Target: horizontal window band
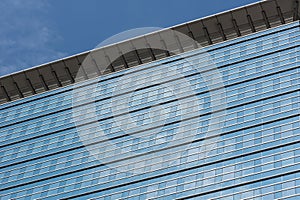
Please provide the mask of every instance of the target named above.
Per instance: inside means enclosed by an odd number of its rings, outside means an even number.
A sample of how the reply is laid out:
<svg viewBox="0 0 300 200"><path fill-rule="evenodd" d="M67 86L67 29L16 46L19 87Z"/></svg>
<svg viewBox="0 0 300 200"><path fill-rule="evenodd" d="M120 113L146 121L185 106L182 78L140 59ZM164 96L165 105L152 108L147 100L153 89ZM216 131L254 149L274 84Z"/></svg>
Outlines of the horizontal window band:
<svg viewBox="0 0 300 200"><path fill-rule="evenodd" d="M42 162L47 163L45 162L52 160L51 159L47 160L46 161L44 160L39 162L44 163ZM18 170L19 169L21 168L14 169L16 168L12 169L14 171ZM286 121L283 125L283 126L287 124L287 123ZM270 127L265 130L270 130L271 128ZM275 126L272 127L276 127L277 126L277 127L280 125L275 125ZM251 134L249 133L253 134L253 132L248 133L246 134ZM297 130L297 127L293 128L296 130ZM293 118L290 118L287 120L291 119L295 119ZM66 155L63 156L66 158L65 156L68 156ZM31 164L32 166L34 165L32 164ZM291 131L293 130L288 130ZM248 141L243 141L246 142ZM76 160L71 160L74 161ZM297 118L296 116L295 118ZM283 131L282 133L284 133ZM236 135L235 137L237 137ZM225 145L224 147L226 147ZM60 158L62 158L61 156ZM57 164L59 164L58 162ZM74 153L73 154L74 156ZM27 172L28 174L28 171Z"/></svg>
<svg viewBox="0 0 300 200"><path fill-rule="evenodd" d="M290 143L279 145L279 146L262 149L245 154L240 155L225 159L200 165L186 169L179 170L174 172L167 173L163 175L159 175L156 177L147 178L142 180L138 180L135 182L145 181L145 180L149 180L163 176L181 172L188 171L188 170L215 164L244 156L246 156L274 149L283 147L294 144L296 144L300 141L295 141ZM3 191L30 184L38 182L71 174L102 166L113 163L123 161L121 160L132 159L130 158L124 158L126 159L121 159L116 161L112 161L108 163L91 166L87 168L80 169L62 174L57 175L50 177L45 178L21 184L18 185L0 189L0 191ZM274 120L270 122L266 122L264 123L251 126L237 130L232 131L218 135L219 136L225 135L234 132L243 130L261 125L263 125L276 122L290 118L300 116L300 114L296 114L298 115L294 115L279 119ZM199 142L207 139L211 139L218 136L209 136L211 137L203 138L193 141L195 142ZM63 152L59 152L60 153L66 152L81 148L85 148L85 146L81 146L72 149L64 150ZM19 163L15 163L4 167L2 167L0 169L3 168L10 166L18 164L22 164L26 161L23 161ZM175 146L174 146L163 149L160 149L154 152L158 152L167 149L174 148ZM57 152L52 154L44 156L40 156L43 157L52 156L57 154L59 153ZM134 182L130 182L132 183L125 183L124 186L129 184L133 184ZM35 160L40 158L33 158L35 159L29 159L31 160ZM176 146L179 146L184 145L186 144L180 144ZM131 158L137 157L142 155L137 155L139 156L134 156ZM114 187L120 187L120 185L116 186L112 186ZM102 190L108 190L106 188ZM149 152L145 153L148 154ZM108 188L111 189L113 188Z"/></svg>
<svg viewBox="0 0 300 200"><path fill-rule="evenodd" d="M143 131L147 131L164 126L166 126L193 119L209 115L227 110L233 109L238 107L250 104L269 99L278 97L283 95L287 95L295 92L299 92L300 90L300 89L295 90L284 93L275 95L271 97L268 97L250 102L230 107L229 107L226 109L216 110L218 111L206 113L201 115L195 116L182 120L173 122L159 126L152 127L141 131L137 131L130 134L132 135L143 132ZM19 162L10 164L4 166L0 166L0 169L13 165L20 163L29 161L44 157L52 154L48 154L46 155ZM114 140L122 138L126 136L127 135L120 135L122 136L118 136L108 139L94 143L93 143L89 145L94 145L98 143ZM42 135L45 136L53 134L58 133L60 133L58 132L74 129L76 129L76 126L75 126L64 129L53 132L52 132ZM79 126L83 126L97 122L100 120L96 120L91 122L89 122L81 125ZM33 138L31 138L31 139L35 139L40 137L42 136L37 136ZM241 128L241 130L247 129L249 127L244 127L246 128ZM82 146L80 147L75 147L75 149L84 147ZM24 142L30 140L30 139L26 139L25 141L21 141ZM54 154L58 154L61 152L56 152ZM62 152L69 151L67 150L63 150ZM19 140L18 142L14 144L16 144L20 142ZM258 125L253 125L254 127ZM240 131L238 130L233 130L236 131ZM69 149L70 150L74 148Z"/></svg>
<svg viewBox="0 0 300 200"><path fill-rule="evenodd" d="M299 94L297 92L292 94L294 94L294 95L290 97L280 100L279 102L283 100L284 101L291 100L296 97L298 97ZM41 141L33 141L35 142L30 144L35 144L39 143L42 144L38 146L34 145L34 148L38 148L43 146L43 143L41 142L45 142L47 139L45 141L45 139ZM68 144L65 144L64 147L67 147L68 145L72 145L77 143L73 143L69 142L73 139L69 138L69 139L60 141L61 142L67 142L68 140ZM14 154L16 152L11 152L10 154L6 154L1 156L1 158L5 158L4 157L8 158L9 156ZM270 111L274 109L280 109L281 107L276 107L274 108L265 110L264 112ZM15 147L10 147L12 148L1 151L2 152L10 151L15 149ZM71 132L70 132L65 135L72 135L73 138L75 134L76 133ZM293 105L292 102L291 104L287 104L281 105L282 107L289 106ZM52 143L47 143L47 145L53 145L57 143L57 141L56 141ZM24 150L21 151L23 152L25 152L31 149L32 149L31 147L30 149ZM22 145L24 146L19 146L21 147L25 147L27 144ZM238 119L236 118L232 118L231 120ZM48 149L48 150L52 150L55 148L50 148L52 149ZM147 136L152 135L150 134L146 135L144 136ZM247 117L249 115L247 115L243 117ZM86 129L87 132L90 129ZM269 117L273 116L274 115L270 115ZM55 137L58 138L58 136ZM19 154L20 152L20 151L18 152ZM18 157L21 158L23 158L22 157ZM284 96L279 96L282 97ZM124 140L127 141L129 140ZM249 107L248 109L250 109ZM280 114L279 112L278 114ZM22 156L24 157L26 156ZM8 160L7 158L6 160ZM2 162L4 162L3 160ZM245 110L244 111L245 113ZM63 132L62 133L63 135Z"/></svg>
<svg viewBox="0 0 300 200"><path fill-rule="evenodd" d="M249 154L242 155L228 159L226 159L212 163L191 167L187 169L184 169L169 173L146 178L141 180L131 181L131 182L118 185L114 186L89 192L68 197L69 198L63 198L60 200L64 200L82 197L88 195L95 193L113 189L141 182L153 179L162 177L163 176L170 175L182 172L201 167L213 164L216 164L225 161L233 159L240 157L258 153L269 150L283 147L298 143L298 141L290 143L289 144L281 145L267 149L257 151L249 153ZM287 173L261 179L250 182L244 183L238 185L230 186L227 188L218 189L214 191L209 191L205 193L195 195L179 199L182 200L192 198L205 195L206 194L212 193L225 190L226 189L228 189L245 185L257 182L274 178L279 177L283 175L286 175L300 172L300 170L299 170Z"/></svg>
<svg viewBox="0 0 300 200"><path fill-rule="evenodd" d="M5 172L2 172L2 174L4 173L8 173L9 171L13 171L14 175L17 175L16 171L22 168L18 168L16 169L11 169ZM225 152L228 153L233 153L239 151L246 148L240 148L233 151ZM71 163L72 161L74 162L78 161L82 158L76 158L73 160L69 160ZM41 168L43 164L47 163L47 161L51 161L51 159L48 160L40 162L41 164ZM93 162L86 162L84 163L81 164L88 164L90 167ZM62 162L61 162L59 163L53 164L48 167L62 164ZM256 145L251 145L253 146L247 147L248 148L255 148ZM290 131L294 131L300 128L298 127L292 130L287 130ZM213 157L217 156L221 156L220 155L218 152L216 155L215 153ZM283 140L289 140L287 139L291 137L284 137ZM50 172L46 172L49 174L53 173L55 171L48 171ZM299 135L291 135L291 136L296 138ZM68 167L69 169L70 171L73 166L74 168L74 165ZM269 143L268 142L265 142L260 145L264 145ZM29 170L31 171L26 171L26 173L32 172L35 170ZM42 175L40 174L41 175L36 175L36 178ZM278 141L274 140L273 143ZM247 143L247 141L245 141L243 142ZM34 166L32 163L31 166ZM265 137L269 136L271 135L268 135ZM218 147L219 149L222 147ZM168 154L164 154L164 156L166 155ZM284 131L287 133L289 132ZM294 119L292 118L291 118L289 119ZM281 133L284 134L284 132ZM253 138L252 142L254 140ZM225 146L224 146L225 148L227 147ZM26 176L27 178L29 177L27 176ZM193 148L195 148L194 146ZM66 154L65 156L67 156ZM85 158L87 158L86 156ZM22 167L21 165L20 167ZM59 169L61 169L60 167ZM56 168L55 170L57 170ZM277 126L278 128L278 125Z"/></svg>
<svg viewBox="0 0 300 200"><path fill-rule="evenodd" d="M181 198L175 199L178 200L184 200L199 197L210 194L226 190L232 189L236 187L247 186L245 185L256 183L262 181L268 180L276 178L283 176L299 173L300 171L300 170L296 170L287 173L276 175L264 178L258 179L259 180L250 181L245 183L237 184L232 186L224 187L223 188L210 191L201 193L188 196ZM67 200L66 198L65 200Z"/></svg>
<svg viewBox="0 0 300 200"><path fill-rule="evenodd" d="M248 161L243 161L245 163ZM279 154L282 153L281 151ZM124 178L125 177L121 178L124 179ZM292 149L291 151L293 151ZM297 142L297 144L298 144L298 143ZM295 144L294 143L294 145L295 145ZM299 148L298 147L298 149L299 149ZM278 154L278 153L277 152L277 154ZM272 155L273 155L273 154L272 153ZM274 155L275 155L275 154L274 153ZM69 177L69 179L70 179L70 178Z"/></svg>
<svg viewBox="0 0 300 200"><path fill-rule="evenodd" d="M225 109L217 110L215 112L211 112L205 113L201 115L194 116L189 118L178 121L179 120L166 124L163 125L164 126L175 124L179 122L186 121L197 118L197 117L201 117L213 114L227 110L233 109L239 107L246 105L252 104L253 103L257 103L257 102L266 100L278 97L285 95L291 94L300 91L300 89L296 89L298 90L294 90L279 94L273 96L255 100L250 102L248 102L241 104L229 107ZM74 129L78 126L73 126L71 127L53 132L52 132L34 137L29 139L21 140L23 142L30 141L28 140L35 139L40 138L40 137L58 133L62 131L66 131L69 130ZM162 127L162 125L161 125L159 126L155 126L144 130L131 133L132 135L135 134L140 133L144 131L148 131L153 129ZM84 124L79 125L82 126L83 126L91 124L96 122L99 121L99 120L95 120ZM122 136L118 136L114 138L108 139L111 140L118 139L126 136L124 135ZM19 141L15 143L13 144L17 144L21 142ZM103 120L105 119L100 120L101 122ZM6 145L4 146L8 146L10 145ZM107 140L106 140L104 141L109 141ZM12 145L12 143L9 144ZM1 165L0 168L1 170Z"/></svg>

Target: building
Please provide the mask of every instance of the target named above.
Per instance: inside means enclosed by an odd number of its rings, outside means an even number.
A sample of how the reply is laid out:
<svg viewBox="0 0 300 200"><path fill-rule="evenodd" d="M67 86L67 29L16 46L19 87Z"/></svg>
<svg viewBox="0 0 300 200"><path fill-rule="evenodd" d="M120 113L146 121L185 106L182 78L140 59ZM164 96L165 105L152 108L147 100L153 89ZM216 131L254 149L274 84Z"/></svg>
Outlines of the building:
<svg viewBox="0 0 300 200"><path fill-rule="evenodd" d="M269 200L276 199L295 200L300 198L300 100L300 68L300 46L299 2L295 0L267 0L176 26L59 60L16 73L1 77L0 106L1 119L0 124L0 178L1 182L0 193L1 200L12 199L112 199L165 199L206 199L223 200L258 199Z"/></svg>

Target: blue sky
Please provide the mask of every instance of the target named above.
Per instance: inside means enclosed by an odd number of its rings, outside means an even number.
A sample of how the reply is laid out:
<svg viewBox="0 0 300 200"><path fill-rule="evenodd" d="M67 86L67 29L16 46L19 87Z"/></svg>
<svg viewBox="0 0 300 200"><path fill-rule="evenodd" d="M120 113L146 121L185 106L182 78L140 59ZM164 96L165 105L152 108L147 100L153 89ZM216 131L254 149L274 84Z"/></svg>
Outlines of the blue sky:
<svg viewBox="0 0 300 200"><path fill-rule="evenodd" d="M150 0L54 0L0 0L0 76L24 69L67 56L85 51L94 48L98 44L111 36L130 29L145 27L168 27L191 20L258 1L259 0Z"/></svg>

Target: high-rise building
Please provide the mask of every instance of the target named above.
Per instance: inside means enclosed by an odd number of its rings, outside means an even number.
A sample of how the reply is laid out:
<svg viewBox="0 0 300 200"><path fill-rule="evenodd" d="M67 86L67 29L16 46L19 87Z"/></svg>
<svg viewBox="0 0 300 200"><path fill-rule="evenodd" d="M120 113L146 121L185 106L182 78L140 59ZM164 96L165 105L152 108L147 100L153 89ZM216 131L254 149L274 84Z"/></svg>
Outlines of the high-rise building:
<svg viewBox="0 0 300 200"><path fill-rule="evenodd" d="M134 200L155 199L169 200L178 199L228 200L253 199L271 200L275 199L300 200L300 67L300 45L299 2L295 0L268 0L256 3L116 43L9 75L0 78L1 89L0 94L0 170L0 199L40 199L44 200L69 199L103 199L107 200L126 199Z"/></svg>

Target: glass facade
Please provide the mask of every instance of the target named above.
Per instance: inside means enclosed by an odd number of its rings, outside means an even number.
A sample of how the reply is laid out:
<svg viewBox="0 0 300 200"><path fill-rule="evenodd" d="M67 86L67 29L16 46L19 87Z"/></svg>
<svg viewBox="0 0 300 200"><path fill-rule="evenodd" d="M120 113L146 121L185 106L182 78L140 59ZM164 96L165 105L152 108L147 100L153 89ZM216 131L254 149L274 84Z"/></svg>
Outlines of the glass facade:
<svg viewBox="0 0 300 200"><path fill-rule="evenodd" d="M100 77L95 79L61 88L5 104L0 105L0 163L0 194L1 200L12 199L102 199L108 200L123 199L139 200L148 199L203 199L226 200L255 199L259 200L282 199L300 199L300 94L300 40L299 21L203 48L207 53L203 54L203 49L192 51ZM96 93L93 97L89 97L87 91L96 86ZM210 55L210 60L202 63L203 55ZM122 84L126 86L119 93L114 90ZM214 102L214 94L222 98L222 102ZM93 110L84 103L93 101ZM74 91L80 91L79 96L74 99ZM220 78L222 83L210 80ZM144 83L137 87L134 83Z"/></svg>

